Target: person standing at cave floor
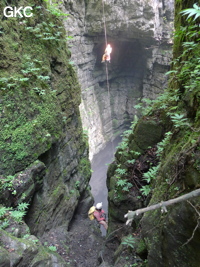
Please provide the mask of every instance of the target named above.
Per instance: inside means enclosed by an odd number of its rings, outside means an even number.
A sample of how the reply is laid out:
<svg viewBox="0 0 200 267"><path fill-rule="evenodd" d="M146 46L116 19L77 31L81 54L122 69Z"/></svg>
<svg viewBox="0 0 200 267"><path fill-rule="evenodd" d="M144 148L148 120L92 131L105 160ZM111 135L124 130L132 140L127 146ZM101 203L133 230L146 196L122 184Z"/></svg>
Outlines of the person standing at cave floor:
<svg viewBox="0 0 200 267"><path fill-rule="evenodd" d="M107 44L104 55L103 55L102 59L102 63L106 61L110 63L110 59L111 59L110 55L112 51L112 48L110 44Z"/></svg>
<svg viewBox="0 0 200 267"><path fill-rule="evenodd" d="M94 214L95 219L99 222L99 224L103 225L103 226L107 231L108 226L106 220L106 215L103 209L102 208L102 201L101 203L97 203L95 208L96 208L93 214Z"/></svg>

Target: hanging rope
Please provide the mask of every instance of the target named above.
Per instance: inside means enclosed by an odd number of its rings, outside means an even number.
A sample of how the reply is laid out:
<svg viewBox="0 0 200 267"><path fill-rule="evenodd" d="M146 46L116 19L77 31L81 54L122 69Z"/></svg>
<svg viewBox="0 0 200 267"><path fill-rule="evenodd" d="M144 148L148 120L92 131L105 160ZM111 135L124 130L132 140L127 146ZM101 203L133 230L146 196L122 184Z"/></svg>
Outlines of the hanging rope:
<svg viewBox="0 0 200 267"><path fill-rule="evenodd" d="M107 62L105 63L106 73L107 86L108 92L108 96L110 100L110 88L108 76L108 67Z"/></svg>
<svg viewBox="0 0 200 267"><path fill-rule="evenodd" d="M103 19L104 27L105 41L107 47L107 37L106 24L105 15L105 11L104 4L105 0L102 0L103 12Z"/></svg>
<svg viewBox="0 0 200 267"><path fill-rule="evenodd" d="M105 0L102 0L103 12L103 18L104 28L105 40L105 44L107 48L107 35L106 24L105 13L105 9L104 4ZM107 85L109 97L110 97L110 90L109 83L108 74L108 70L107 61L106 63L106 73Z"/></svg>
<svg viewBox="0 0 200 267"><path fill-rule="evenodd" d="M103 18L104 28L105 40L105 44L107 48L107 33L106 26L105 11L104 4L105 0L102 0L103 12ZM107 61L105 65L106 67L106 78L107 82L108 96L110 100L110 89L108 75L108 70Z"/></svg>
<svg viewBox="0 0 200 267"><path fill-rule="evenodd" d="M105 42L106 48L108 43L107 40L107 35L106 24L105 13L105 9L104 4L105 0L102 0L103 14L103 18L104 30L105 38ZM106 77L107 85L108 96L108 100L110 100L110 86L109 81L108 70L108 66L107 64L109 63L105 62ZM111 107L110 110L110 114L111 124L112 136L113 134L113 129L112 120L112 116ZM114 147L112 138L111 136L112 149L113 155L114 153Z"/></svg>

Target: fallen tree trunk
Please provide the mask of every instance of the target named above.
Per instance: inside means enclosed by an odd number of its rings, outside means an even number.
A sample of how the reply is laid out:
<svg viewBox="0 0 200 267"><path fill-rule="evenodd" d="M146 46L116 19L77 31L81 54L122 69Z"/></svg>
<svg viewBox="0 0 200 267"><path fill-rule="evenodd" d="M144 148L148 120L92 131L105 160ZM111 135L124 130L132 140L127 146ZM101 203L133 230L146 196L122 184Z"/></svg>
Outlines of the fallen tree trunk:
<svg viewBox="0 0 200 267"><path fill-rule="evenodd" d="M123 216L126 218L127 218L126 225L130 224L136 215L137 216L140 214L144 213L148 211L154 210L160 208L162 212L167 212L167 208L166 207L173 204L184 201L189 200L187 199L195 197L200 196L200 188L189 193L173 199L171 199L167 201L163 201L157 204L152 205L148 207L140 209L133 211L128 211L128 213Z"/></svg>

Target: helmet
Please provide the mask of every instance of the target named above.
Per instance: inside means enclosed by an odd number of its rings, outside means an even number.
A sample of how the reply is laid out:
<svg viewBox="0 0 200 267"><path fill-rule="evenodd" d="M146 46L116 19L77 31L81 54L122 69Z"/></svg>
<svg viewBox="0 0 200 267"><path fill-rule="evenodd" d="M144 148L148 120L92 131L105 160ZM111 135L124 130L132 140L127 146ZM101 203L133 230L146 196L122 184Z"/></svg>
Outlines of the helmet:
<svg viewBox="0 0 200 267"><path fill-rule="evenodd" d="M102 207L102 201L101 203L97 203L96 205L96 209L101 209Z"/></svg>

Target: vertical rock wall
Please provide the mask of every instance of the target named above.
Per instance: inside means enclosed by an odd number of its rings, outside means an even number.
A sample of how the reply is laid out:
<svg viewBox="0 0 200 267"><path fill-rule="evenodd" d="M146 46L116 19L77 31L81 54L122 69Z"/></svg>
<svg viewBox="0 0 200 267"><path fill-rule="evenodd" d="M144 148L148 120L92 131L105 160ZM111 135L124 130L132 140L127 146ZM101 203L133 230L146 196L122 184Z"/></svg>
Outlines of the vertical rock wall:
<svg viewBox="0 0 200 267"><path fill-rule="evenodd" d="M190 193L194 190L199 188L200 181L199 154L200 142L198 129L200 124L199 115L199 76L194 75L197 71L199 60L198 56L200 52L199 33L199 19L188 20L186 16L181 14L181 10L188 10L192 13L195 1L182 1L176 0L175 21L176 34L174 39L173 56L173 62L178 62L173 65L171 78L169 86L151 110L151 112L146 114L136 123L132 133L124 139L121 146L115 154L115 159L110 166L108 174L109 206L109 227L110 233L117 228L125 221L124 215L130 210L136 211L131 227L126 229L126 238L121 238L123 242L115 253L116 259L114 266L123 266L126 247L121 245L129 241L134 243L134 248L130 250L134 257L138 255L145 262L145 266L153 267L170 266L194 267L199 266L200 255L199 253L200 241L199 220L199 204L200 198L192 196L190 200L184 201L171 205L164 211L164 207L152 211L152 205L159 203L161 207L163 201L169 201L178 197L184 198L184 195ZM142 215L135 210L149 206L149 211ZM130 264L140 265L135 259L131 259ZM186 47L189 41L192 46ZM182 123L179 116L183 117Z"/></svg>
<svg viewBox="0 0 200 267"><path fill-rule="evenodd" d="M111 139L129 125L132 120L135 113L134 105L143 97L155 98L158 93L161 92L166 85L166 78L164 74L168 69L171 56L171 33L173 26L173 0L169 1L139 1L107 0L103 2L99 0L82 1L64 0L64 11L70 15L65 24L66 29L73 38L71 41L72 60L77 70L79 80L82 92L82 101L80 108L83 125L89 136L90 154L90 158L102 148L108 139ZM105 48L105 42L103 16L103 7L102 2L104 4L107 38L108 42L112 44L113 50L111 57L111 64L108 64L108 70L109 92L107 86L107 78L105 65L101 63L101 58Z"/></svg>
<svg viewBox="0 0 200 267"><path fill-rule="evenodd" d="M29 18L2 18L0 40L1 49L0 100L1 131L0 140L0 169L1 181L10 176L13 180L15 196L13 197L12 190L0 184L0 190L7 189L7 195L0 198L0 204L16 207L20 203L25 201L30 204L30 208L26 220L33 233L41 237L45 232L64 224L66 229L73 215L74 211L81 196L86 189L90 178L90 164L88 158L88 152L87 141L82 131L82 126L79 109L80 100L80 89L75 72L69 62L70 53L66 44L65 37L66 33L58 16L40 1L21 1L20 5L26 6L30 4L33 8L33 16ZM0 5L2 11L8 2L3 1ZM15 0L10 2L15 6Z"/></svg>

